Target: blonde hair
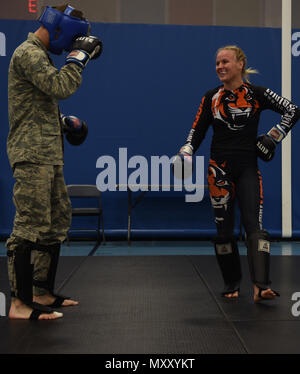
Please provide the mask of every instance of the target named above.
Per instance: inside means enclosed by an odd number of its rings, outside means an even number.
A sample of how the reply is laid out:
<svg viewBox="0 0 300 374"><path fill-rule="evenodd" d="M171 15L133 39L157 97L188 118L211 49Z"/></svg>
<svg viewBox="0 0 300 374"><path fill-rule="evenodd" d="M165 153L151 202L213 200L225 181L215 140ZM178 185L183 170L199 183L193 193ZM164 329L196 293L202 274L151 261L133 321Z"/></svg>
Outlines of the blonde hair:
<svg viewBox="0 0 300 374"><path fill-rule="evenodd" d="M249 76L249 74L258 74L258 72L256 69L250 68L247 67L247 58L245 54L242 49L235 45L227 45L229 46L225 46L218 49L216 54L217 56L219 52L223 50L231 50L235 52L237 61L242 61L243 63L242 75L243 79L245 79L247 83L250 83Z"/></svg>

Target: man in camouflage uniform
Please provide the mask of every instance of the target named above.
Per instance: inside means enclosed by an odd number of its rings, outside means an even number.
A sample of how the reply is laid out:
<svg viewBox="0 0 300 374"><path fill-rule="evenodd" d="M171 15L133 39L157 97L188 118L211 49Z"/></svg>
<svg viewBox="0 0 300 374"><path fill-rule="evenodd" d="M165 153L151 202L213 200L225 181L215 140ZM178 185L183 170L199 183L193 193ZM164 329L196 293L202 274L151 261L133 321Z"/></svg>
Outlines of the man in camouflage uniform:
<svg viewBox="0 0 300 374"><path fill-rule="evenodd" d="M67 132L67 138L71 144L81 144L88 132L85 123L74 117L65 117L60 114L58 100L66 99L78 89L82 80L81 74L89 60L100 56L102 48L101 40L88 36L90 27L88 21L83 18L82 13L66 5L58 7L46 7L39 20L42 25L35 33L29 33L28 39L15 50L9 66L8 89L8 102L10 130L7 141L7 151L15 182L13 196L16 211L13 230L6 244L8 251L8 266L12 300L9 317L13 319L55 319L63 315L52 311L52 307L76 305L76 301L54 294L54 284L58 261L60 246L65 239L71 222L71 206L63 175L63 134ZM60 55L64 49L71 52L66 59L66 63L59 71L55 68L47 50ZM74 42L72 37L78 37Z"/></svg>

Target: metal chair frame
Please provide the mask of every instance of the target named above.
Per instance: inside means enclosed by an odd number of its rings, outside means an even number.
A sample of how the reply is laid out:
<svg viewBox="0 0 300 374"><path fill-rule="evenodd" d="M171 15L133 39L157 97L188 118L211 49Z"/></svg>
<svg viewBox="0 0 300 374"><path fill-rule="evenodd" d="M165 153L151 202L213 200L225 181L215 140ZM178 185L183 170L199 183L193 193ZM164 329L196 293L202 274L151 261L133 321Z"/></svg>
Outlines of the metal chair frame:
<svg viewBox="0 0 300 374"><path fill-rule="evenodd" d="M97 231L97 236L98 244L100 241L100 225L102 229L102 239L104 246L106 242L104 231L103 213L101 192L97 188L95 185L81 184L73 184L71 185L67 185L68 194L71 200L74 198L80 198L82 199L87 198L91 198L98 199L98 206L93 208L89 207L72 208L72 216L98 216L97 230L83 229L70 229L69 232L82 232ZM69 234L67 237L67 242L69 245Z"/></svg>

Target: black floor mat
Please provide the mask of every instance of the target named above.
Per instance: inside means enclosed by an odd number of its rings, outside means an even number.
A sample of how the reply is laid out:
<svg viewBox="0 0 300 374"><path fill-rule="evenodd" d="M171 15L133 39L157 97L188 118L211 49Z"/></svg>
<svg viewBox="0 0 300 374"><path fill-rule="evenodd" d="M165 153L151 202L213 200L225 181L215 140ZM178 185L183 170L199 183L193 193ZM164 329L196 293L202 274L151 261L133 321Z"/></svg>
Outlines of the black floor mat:
<svg viewBox="0 0 300 374"><path fill-rule="evenodd" d="M300 285L297 273L300 263L300 257L272 257L272 277L281 297L273 301L259 305L252 302L252 288L248 273L247 259L242 255L243 280L240 300L223 300L220 294L222 282L214 256L135 256L104 257L61 257L58 275L58 285L62 286L60 291L79 300L80 304L76 307L62 308L65 317L55 321L11 321L6 317L0 318L0 353L44 354L82 354L225 354L262 353L300 353L299 341L300 335L300 317L294 317L291 312L291 294L300 290ZM8 293L8 282L4 272L6 268L4 258L0 258L0 291Z"/></svg>

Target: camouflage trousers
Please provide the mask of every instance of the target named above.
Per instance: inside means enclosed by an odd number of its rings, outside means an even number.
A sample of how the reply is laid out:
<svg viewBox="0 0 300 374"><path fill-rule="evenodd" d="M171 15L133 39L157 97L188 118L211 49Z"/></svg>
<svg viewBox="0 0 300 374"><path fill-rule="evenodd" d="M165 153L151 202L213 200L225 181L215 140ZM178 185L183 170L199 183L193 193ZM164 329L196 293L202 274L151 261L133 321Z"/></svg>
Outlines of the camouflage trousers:
<svg viewBox="0 0 300 374"><path fill-rule="evenodd" d="M15 183L13 191L13 201L16 209L13 230L6 244L7 249L11 251L16 250L18 246L28 242L37 243L44 246L60 243L64 241L71 223L71 205L63 175L63 166L49 165L43 165L27 163L20 163L15 166L14 173ZM33 279L37 281L46 281L51 260L50 252L32 250L31 256L34 266ZM11 292L13 294L17 294L16 283L16 276L12 257L8 257L8 269ZM34 287L34 295L40 295L47 293L45 289Z"/></svg>

